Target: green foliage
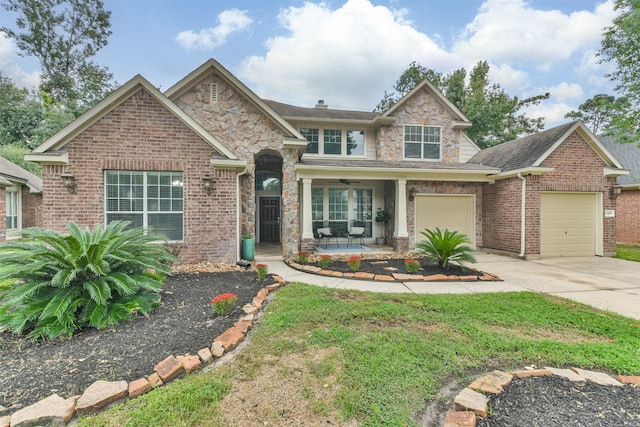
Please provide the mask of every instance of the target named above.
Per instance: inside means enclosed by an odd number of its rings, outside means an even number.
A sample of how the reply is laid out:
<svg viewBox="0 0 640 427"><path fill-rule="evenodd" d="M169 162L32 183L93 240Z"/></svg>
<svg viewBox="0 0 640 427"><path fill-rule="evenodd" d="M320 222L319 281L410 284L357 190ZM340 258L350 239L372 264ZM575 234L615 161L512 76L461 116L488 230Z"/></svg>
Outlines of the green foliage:
<svg viewBox="0 0 640 427"><path fill-rule="evenodd" d="M40 164L28 161L24 159L24 155L31 151L22 145L15 143L17 144L0 145L0 156L6 159L28 171L38 176L41 176L41 171L42 169Z"/></svg>
<svg viewBox="0 0 640 427"><path fill-rule="evenodd" d="M640 134L640 117L637 112L640 107L640 59L640 0L616 0L615 8L618 13L611 26L605 28L601 45L601 49L598 54L603 62L610 62L616 65L616 70L605 76L617 82L616 89L629 104L629 108L620 108L611 119L611 131L623 142L635 142L634 135Z"/></svg>
<svg viewBox="0 0 640 427"><path fill-rule="evenodd" d="M112 76L105 68L101 68L89 59L107 44L107 38L111 35L110 26L110 12L104 10L103 0L3 0L2 5L7 11L17 13L16 24L17 29L5 27L1 28L8 36L14 39L23 56L34 56L39 60L42 70L42 79L41 88L52 97L54 103L74 112L77 116L98 100L102 99L111 89Z"/></svg>
<svg viewBox="0 0 640 427"><path fill-rule="evenodd" d="M74 223L67 225L70 233L66 235L39 228L25 229L22 233L26 240L3 242L0 246L0 257L3 261L0 267L0 306L0 324L18 334L27 333L29 338L39 339L70 335L76 330L86 327L103 328L117 323L138 313L147 314L160 304L159 296L164 278L169 273L172 257L163 245L150 243L163 238L138 228L127 230L128 222L113 222L105 227L98 223L91 232L88 228L82 229Z"/></svg>
<svg viewBox="0 0 640 427"><path fill-rule="evenodd" d="M566 114L564 118L578 119L583 121L590 129L593 133L597 135L604 131L608 130L611 126L612 117L619 111L625 107L625 99L616 99L613 95L597 94L580 105L578 111L572 111Z"/></svg>
<svg viewBox="0 0 640 427"><path fill-rule="evenodd" d="M20 144L28 148L34 148L34 146L29 144L35 129L42 119L43 113L42 108L36 96L32 94L26 89L16 87L9 78L3 77L0 72L0 146L12 144Z"/></svg>
<svg viewBox="0 0 640 427"><path fill-rule="evenodd" d="M465 132L482 148L484 148L512 140L526 134L533 133L544 128L544 118L530 118L519 112L532 105L538 105L541 101L549 98L549 93L534 96L524 99L510 96L497 84L491 84L488 78L489 64L485 61L479 61L470 72L468 86L465 82L467 72L463 69L456 70L447 75L423 67L415 62L411 63L409 67L401 76L394 86L396 95L385 92L384 97L376 107L375 111L385 111L395 104L400 98L408 93L426 78L449 99L474 125Z"/></svg>
<svg viewBox="0 0 640 427"><path fill-rule="evenodd" d="M473 255L473 249L469 246L471 242L467 236L457 231L451 231L447 229L443 231L438 228L434 230L426 229L420 233L428 239L416 243L416 253L427 257L430 262L436 262L440 267L447 268L451 262L458 263L462 268L464 262L476 263L476 259Z"/></svg>

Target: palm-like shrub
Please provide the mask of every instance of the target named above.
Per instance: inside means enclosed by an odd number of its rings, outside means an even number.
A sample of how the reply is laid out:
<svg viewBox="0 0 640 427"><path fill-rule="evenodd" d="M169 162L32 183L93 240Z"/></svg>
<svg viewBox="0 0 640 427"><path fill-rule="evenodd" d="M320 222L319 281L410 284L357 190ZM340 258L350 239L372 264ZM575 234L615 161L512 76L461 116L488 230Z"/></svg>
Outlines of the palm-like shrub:
<svg viewBox="0 0 640 427"><path fill-rule="evenodd" d="M164 238L137 228L127 229L129 223L117 221L105 226L96 224L91 232L88 228L82 229L74 223L68 224L69 234L63 234L39 228L32 228L21 231L26 240L3 242L0 247L0 326L18 334L27 333L29 338L38 339L72 335L74 331L86 327L103 328L117 323L138 313L147 314L160 304L160 291L174 257L167 251L165 245L150 243Z"/></svg>
<svg viewBox="0 0 640 427"><path fill-rule="evenodd" d="M463 262L475 263L476 259L473 255L473 250L470 245L471 241L467 236L457 231L451 231L447 229L443 231L438 228L434 230L426 229L420 233L428 239L416 244L416 253L426 256L430 262L436 262L440 267L449 268L449 263L454 262L464 268Z"/></svg>

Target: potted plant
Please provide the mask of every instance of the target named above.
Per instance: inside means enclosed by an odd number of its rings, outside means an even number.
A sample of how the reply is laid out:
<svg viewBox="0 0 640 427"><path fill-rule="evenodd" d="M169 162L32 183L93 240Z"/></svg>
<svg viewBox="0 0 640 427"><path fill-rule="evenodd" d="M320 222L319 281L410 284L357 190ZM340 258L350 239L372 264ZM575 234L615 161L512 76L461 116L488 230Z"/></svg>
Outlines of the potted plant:
<svg viewBox="0 0 640 427"><path fill-rule="evenodd" d="M253 237L250 232L243 237L242 242L242 258L248 261L252 261L254 258L255 246L255 242Z"/></svg>
<svg viewBox="0 0 640 427"><path fill-rule="evenodd" d="M376 245L382 245L385 243L385 239L384 235L386 223L390 220L390 214L382 208L378 208L376 213L375 222L382 225L382 235L376 238Z"/></svg>

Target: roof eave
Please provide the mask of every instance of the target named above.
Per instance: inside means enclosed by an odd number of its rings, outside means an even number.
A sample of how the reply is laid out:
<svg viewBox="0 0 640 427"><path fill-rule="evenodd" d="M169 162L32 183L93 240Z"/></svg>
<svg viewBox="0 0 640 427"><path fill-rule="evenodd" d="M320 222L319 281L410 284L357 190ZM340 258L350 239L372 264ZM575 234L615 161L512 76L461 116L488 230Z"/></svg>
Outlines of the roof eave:
<svg viewBox="0 0 640 427"><path fill-rule="evenodd" d="M608 167L604 167L603 170L603 175L606 177L615 177L629 175L630 171L629 170L621 169L617 169Z"/></svg>
<svg viewBox="0 0 640 427"><path fill-rule="evenodd" d="M42 164L53 165L68 165L69 163L68 152L51 154L52 153L36 153L32 152L24 155L25 160L26 160Z"/></svg>
<svg viewBox="0 0 640 427"><path fill-rule="evenodd" d="M519 176L526 176L530 175L532 176L539 175L543 175L547 173L552 172L556 169L553 168L543 167L527 167L518 169L501 172L491 176L493 182L494 181L512 178Z"/></svg>

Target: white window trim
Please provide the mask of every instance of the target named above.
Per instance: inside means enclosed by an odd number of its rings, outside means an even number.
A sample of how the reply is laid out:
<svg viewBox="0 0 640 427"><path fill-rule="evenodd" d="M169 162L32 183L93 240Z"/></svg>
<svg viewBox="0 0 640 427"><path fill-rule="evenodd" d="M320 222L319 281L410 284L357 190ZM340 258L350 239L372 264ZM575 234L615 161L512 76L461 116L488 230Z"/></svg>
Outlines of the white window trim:
<svg viewBox="0 0 640 427"><path fill-rule="evenodd" d="M16 184L12 187L8 187L4 190L7 197L10 193L15 195L15 207L17 215L17 228L7 228L6 231L6 236L5 236L7 240L19 238L21 236L14 234L22 229L22 189L20 184ZM9 210L9 206L5 206L5 218L3 218L6 225L6 214Z"/></svg>
<svg viewBox="0 0 640 427"><path fill-rule="evenodd" d="M305 152L304 155L307 156L322 157L333 158L342 157L352 159L362 159L366 158L367 150L367 131L364 129L342 128L337 127L335 128L323 128L308 126L300 126L300 128L313 129L318 129L318 153L311 153ZM325 130L341 130L341 154L324 154L324 134ZM347 155L347 134L349 131L354 132L363 132L363 154L359 155Z"/></svg>
<svg viewBox="0 0 640 427"><path fill-rule="evenodd" d="M371 208L372 210L371 214L372 216L371 220L364 222L371 222L371 236L364 239L376 239L375 214L375 197L376 191L375 187L359 185L355 186L338 186L327 184L312 187L312 191L318 189L322 189L323 199L323 218L320 220L316 220L312 219L312 222L324 221L328 222L332 221L337 222L346 222L348 229L351 225L352 221L357 220L354 216L355 200L355 190L370 190L372 202ZM329 201L329 195L330 189L347 190L348 194L347 203L347 220L330 220L329 217L330 212Z"/></svg>
<svg viewBox="0 0 640 427"><path fill-rule="evenodd" d="M107 172L143 172L143 211L135 211L135 213L142 214L143 220L143 228L145 232L149 229L148 218L148 214L159 213L156 211L149 211L147 208L148 192L148 172L178 172L183 174L182 178L183 186L185 181L184 172L180 171L149 171L127 170L116 170L104 170L104 200L105 226L108 225L107 221L107 217L109 213L115 214L122 213L122 211L107 211ZM182 220L182 240L166 240L170 243L183 243L185 235L185 217L184 213L185 201L185 192L183 188L183 198L182 211L171 211L171 213L180 213L183 215ZM153 243L164 243L164 241L157 241Z"/></svg>
<svg viewBox="0 0 640 427"><path fill-rule="evenodd" d="M443 137L442 126L434 125L428 125L413 123L407 123L402 126L403 131L402 138L403 160L408 161L418 161L422 162L426 161L435 162L442 162L442 153ZM424 128L428 127L431 128L439 128L440 132L439 154L437 159L423 158L410 158L406 157L405 148L406 150L405 132L406 126L416 126ZM424 153L422 151L423 148L421 146L421 157ZM421 145L425 142L420 142ZM412 143L417 143L416 141Z"/></svg>

